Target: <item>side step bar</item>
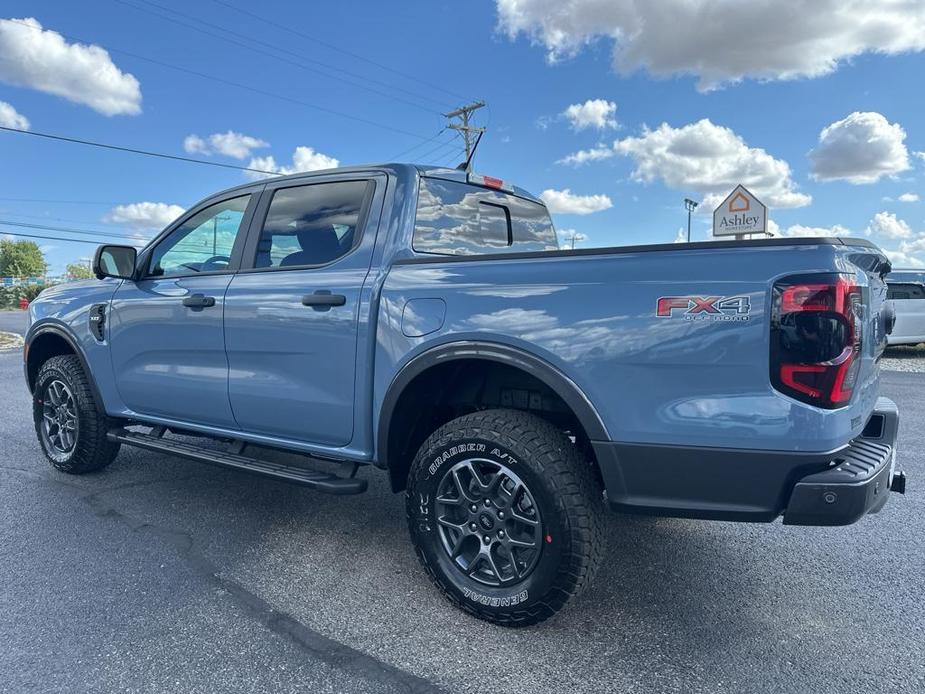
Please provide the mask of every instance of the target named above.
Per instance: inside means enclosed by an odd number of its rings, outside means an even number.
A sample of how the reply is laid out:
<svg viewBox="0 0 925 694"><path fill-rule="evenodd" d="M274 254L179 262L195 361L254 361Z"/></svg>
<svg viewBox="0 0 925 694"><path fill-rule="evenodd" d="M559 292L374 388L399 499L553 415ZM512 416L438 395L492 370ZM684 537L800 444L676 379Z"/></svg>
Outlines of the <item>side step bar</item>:
<svg viewBox="0 0 925 694"><path fill-rule="evenodd" d="M321 492L336 495L346 495L364 493L367 488L367 480L353 477L342 477L329 473L247 457L234 452L221 451L202 447L172 439L165 439L161 437L164 432L163 427L156 427L150 434L133 432L123 429L112 429L106 434L109 440L145 449L178 456L197 461L248 472L275 479L312 488ZM239 442L235 442L237 449L244 448Z"/></svg>

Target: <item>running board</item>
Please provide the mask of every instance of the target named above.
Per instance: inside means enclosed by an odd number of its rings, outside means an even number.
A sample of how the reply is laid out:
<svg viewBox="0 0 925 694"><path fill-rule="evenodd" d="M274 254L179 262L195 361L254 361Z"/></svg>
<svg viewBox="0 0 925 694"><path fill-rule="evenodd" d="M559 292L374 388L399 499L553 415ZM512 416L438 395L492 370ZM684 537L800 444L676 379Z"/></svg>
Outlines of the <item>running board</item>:
<svg viewBox="0 0 925 694"><path fill-rule="evenodd" d="M270 462L244 456L238 453L214 450L175 440L160 438L164 428L159 427L154 429L152 434L139 433L122 429L109 430L106 437L112 441L219 466L248 472L278 480L309 487L321 492L336 495L346 495L364 493L367 488L367 480L353 477L340 477L331 473L321 472L300 467ZM238 450L244 447L236 442Z"/></svg>

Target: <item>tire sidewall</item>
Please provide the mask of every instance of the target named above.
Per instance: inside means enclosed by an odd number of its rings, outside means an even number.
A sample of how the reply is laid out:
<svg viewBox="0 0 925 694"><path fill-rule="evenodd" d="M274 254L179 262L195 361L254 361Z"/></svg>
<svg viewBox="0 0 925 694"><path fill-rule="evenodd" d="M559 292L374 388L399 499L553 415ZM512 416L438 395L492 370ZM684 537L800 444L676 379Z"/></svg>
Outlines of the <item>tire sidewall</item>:
<svg viewBox="0 0 925 694"><path fill-rule="evenodd" d="M34 390L35 395L33 399L33 414L36 431L40 444L46 456L57 466L66 466L74 460L81 446L86 414L86 408L90 405L82 400L82 392L68 371L61 368L56 364L49 363L40 370ZM61 380L66 384L74 399L77 416L77 421L75 435L75 444L68 453L62 453L49 446L43 431L43 406L48 386L55 380Z"/></svg>
<svg viewBox="0 0 925 694"><path fill-rule="evenodd" d="M555 589L557 578L569 551L569 533L565 515L548 483L528 462L529 452L483 436L463 436L451 434L422 449L413 467L407 497L407 510L412 540L423 561L444 589L464 607L501 616L546 602L549 592ZM445 551L440 535L435 498L440 483L447 471L457 463L469 459L484 459L503 465L519 476L529 490L539 510L542 526L542 545L538 561L527 579L510 586L490 586L466 576Z"/></svg>

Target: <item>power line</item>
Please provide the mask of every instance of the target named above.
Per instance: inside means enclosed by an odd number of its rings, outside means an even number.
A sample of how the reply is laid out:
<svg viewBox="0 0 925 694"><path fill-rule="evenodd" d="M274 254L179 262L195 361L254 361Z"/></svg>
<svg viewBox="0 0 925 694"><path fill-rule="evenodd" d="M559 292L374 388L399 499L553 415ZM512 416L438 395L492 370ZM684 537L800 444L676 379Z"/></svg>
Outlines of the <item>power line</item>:
<svg viewBox="0 0 925 694"><path fill-rule="evenodd" d="M391 90L403 92L417 99L431 102L440 106L442 103L391 84L363 76L314 59L308 58L301 54L249 36L219 25L190 15L148 0L134 0L147 5L157 8L160 12L134 4L128 0L112 0L115 2L152 15L192 30L270 57L333 80L340 81L433 114L440 114L436 110L352 80L348 81L309 66L306 62L364 81L383 86ZM207 27L211 27L239 39L235 40L214 32L193 25L188 22L164 14L164 12L180 16ZM277 52L294 56L303 62L288 59L248 44L256 44L267 47Z"/></svg>
<svg viewBox="0 0 925 694"><path fill-rule="evenodd" d="M52 216L45 214L40 215L34 214L24 214L7 210L0 210L0 214L17 218L21 218L33 220L39 220L44 223L53 222L62 222L83 225L83 226L96 224L98 220L90 221Z"/></svg>
<svg viewBox="0 0 925 694"><path fill-rule="evenodd" d="M15 227L51 231L91 235L95 235L118 238L134 238L127 234L111 232L77 229L69 227L65 227L18 222L0 219L0 225L14 226ZM145 242L148 239L133 239Z"/></svg>
<svg viewBox="0 0 925 694"><path fill-rule="evenodd" d="M269 91L188 68L140 55L126 50L106 47L106 50L124 55L153 64L247 91L296 104L389 131L423 140L424 136L364 118L352 115L285 95ZM60 32L55 32L73 42L91 44L94 42L72 35L67 35ZM254 171L260 173L269 173L274 175L278 172L269 172L230 165L225 165L214 162L207 162L213 165ZM18 24L33 30L41 30L27 23L13 19L6 20ZM172 158L187 159L181 157Z"/></svg>
<svg viewBox="0 0 925 694"><path fill-rule="evenodd" d="M18 232L3 232L4 235L46 240L52 240L90 244L98 246L104 242L84 239L80 239L66 238L54 236L29 234ZM139 243L137 242L128 245L133 245L139 247L144 244Z"/></svg>
<svg viewBox="0 0 925 694"><path fill-rule="evenodd" d="M361 55L354 53L336 45L266 18L258 14L244 9L224 0L211 0L216 3L276 28L313 42L318 43L330 49L375 66L381 69L445 93L457 99L467 100L469 97L462 96L437 85L421 79L414 75L400 71Z"/></svg>
<svg viewBox="0 0 925 694"><path fill-rule="evenodd" d="M248 167L244 167L230 164L161 153L114 145L53 134L4 126L0 126L0 130L71 143L97 147L112 150L161 158L237 170L264 174L277 175L277 173Z"/></svg>
<svg viewBox="0 0 925 694"><path fill-rule="evenodd" d="M390 156L390 161L397 161L411 152L427 145L440 137L447 129L443 128L433 136L424 141L406 149L391 157Z"/></svg>
<svg viewBox="0 0 925 694"><path fill-rule="evenodd" d="M0 198L0 202L19 202L57 204L82 204L102 206L113 206L121 203L111 201L107 202L97 201L71 200L48 199L40 198ZM15 215L18 216L27 216L25 215Z"/></svg>
<svg viewBox="0 0 925 694"><path fill-rule="evenodd" d="M459 146L455 141L448 141L440 144L436 147L430 150L423 154L419 155L419 160L423 162L428 157L434 154L439 151L445 151L447 147L452 147L457 150Z"/></svg>

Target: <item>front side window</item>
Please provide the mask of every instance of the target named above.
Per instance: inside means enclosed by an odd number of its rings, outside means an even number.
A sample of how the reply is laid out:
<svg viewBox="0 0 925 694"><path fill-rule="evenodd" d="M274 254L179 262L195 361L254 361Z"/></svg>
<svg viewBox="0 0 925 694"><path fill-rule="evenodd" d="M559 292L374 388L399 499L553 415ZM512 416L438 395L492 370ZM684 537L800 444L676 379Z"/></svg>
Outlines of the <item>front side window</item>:
<svg viewBox="0 0 925 694"><path fill-rule="evenodd" d="M338 181L278 189L273 194L259 239L254 265L258 268L280 268L324 265L337 259L349 252L359 239L358 225L370 185L368 181Z"/></svg>
<svg viewBox="0 0 925 694"><path fill-rule="evenodd" d="M542 204L517 196L489 190L468 184L422 177L421 181L413 242L413 250L424 253L462 255L551 250L558 249L556 236L548 211Z"/></svg>
<svg viewBox="0 0 925 694"><path fill-rule="evenodd" d="M243 195L206 207L185 221L156 246L149 262L148 276L157 277L183 276L205 272L224 271L229 266L235 241L240 230L241 224L251 196Z"/></svg>

